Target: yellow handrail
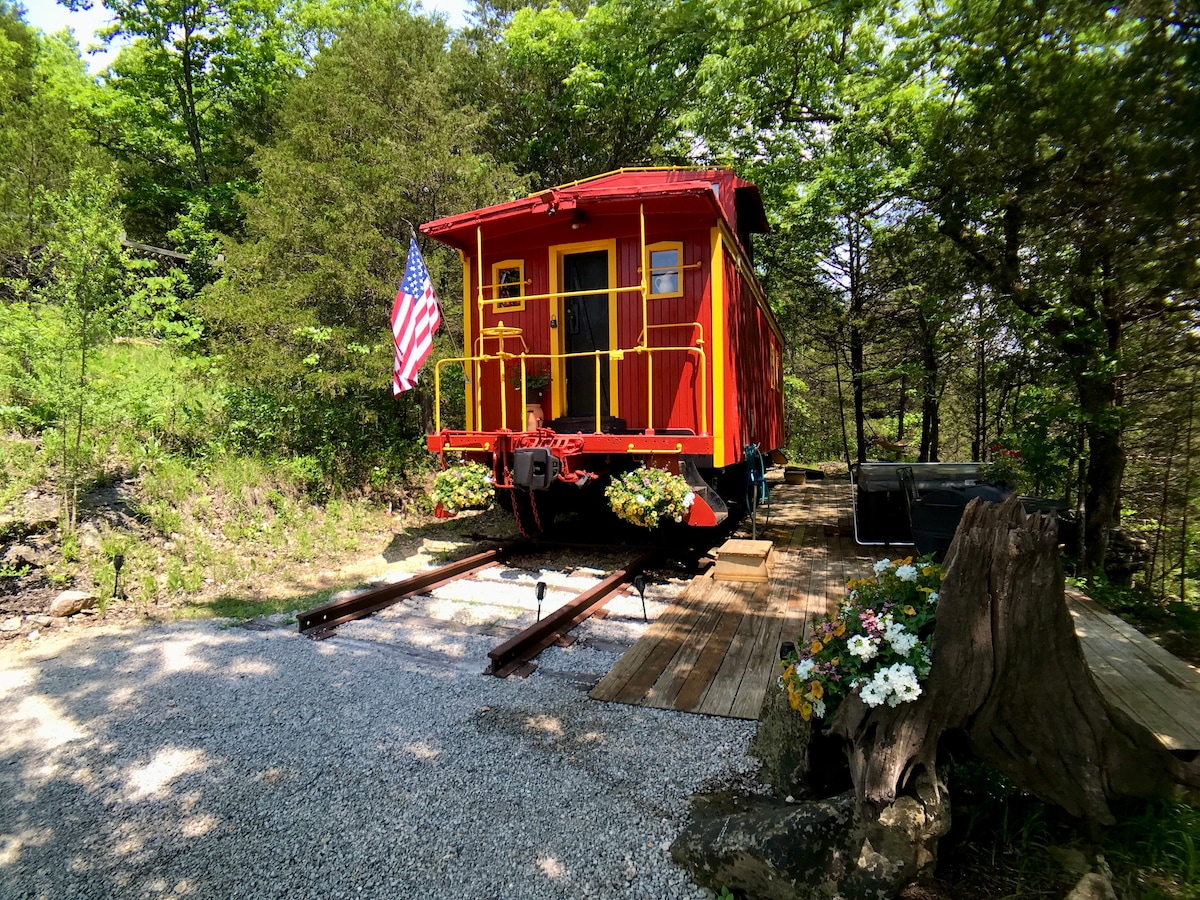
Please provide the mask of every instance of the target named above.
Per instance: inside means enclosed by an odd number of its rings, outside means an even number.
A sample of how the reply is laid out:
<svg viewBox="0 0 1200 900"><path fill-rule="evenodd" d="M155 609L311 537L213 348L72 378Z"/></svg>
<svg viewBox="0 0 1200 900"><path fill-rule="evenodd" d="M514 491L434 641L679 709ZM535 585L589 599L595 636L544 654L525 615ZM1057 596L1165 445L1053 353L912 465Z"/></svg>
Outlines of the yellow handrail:
<svg viewBox="0 0 1200 900"><path fill-rule="evenodd" d="M544 359L550 361L593 357L596 363L596 433L601 431L601 394L600 359L604 356L617 363L630 353L650 353L647 368L651 372L653 355L658 353L683 352L696 355L699 367L700 397L700 435L708 436L707 393L707 356L703 347L682 345L658 347L639 347L611 350L582 351L558 354L519 353L482 353L468 357L445 358L435 363L435 430L441 432L441 371L443 366L452 365L470 366L473 372L479 373L482 364L497 360L500 365L500 378L497 389L501 415L501 429L507 429L507 404L504 395L506 361L516 360L521 370L521 407L526 406L527 392L525 381L528 361ZM476 380L476 430L482 431L482 386ZM647 429L653 429L653 407L648 405Z"/></svg>

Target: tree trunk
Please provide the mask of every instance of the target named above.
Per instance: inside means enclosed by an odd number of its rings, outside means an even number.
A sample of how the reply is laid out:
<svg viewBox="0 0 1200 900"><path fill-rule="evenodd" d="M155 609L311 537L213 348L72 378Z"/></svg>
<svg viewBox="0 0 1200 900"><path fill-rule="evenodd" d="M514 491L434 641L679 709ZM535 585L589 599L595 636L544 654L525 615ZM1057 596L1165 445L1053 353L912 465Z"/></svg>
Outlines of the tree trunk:
<svg viewBox="0 0 1200 900"><path fill-rule="evenodd" d="M1111 377L1081 380L1079 391L1081 410L1086 426L1088 458L1085 480L1084 506L1086 513L1082 537L1083 541L1082 567L1085 574L1097 574L1102 572L1111 527L1117 523L1120 488L1125 465L1125 455L1118 416L1117 387L1115 380Z"/></svg>
<svg viewBox="0 0 1200 900"><path fill-rule="evenodd" d="M1196 784L1200 776L1170 755L1148 731L1106 705L1089 672L1064 600L1064 578L1057 542L1057 522L1046 516L1026 517L1018 499L1012 498L1000 504L971 501L949 551L933 641L933 667L918 700L895 707L866 708L856 694L844 700L831 724L831 731L849 741L850 767L860 803L876 809L890 802L919 766L933 775L940 736L951 729L964 731L975 754L1034 795L1094 824L1114 822L1107 803L1112 797L1164 794L1176 783Z"/></svg>

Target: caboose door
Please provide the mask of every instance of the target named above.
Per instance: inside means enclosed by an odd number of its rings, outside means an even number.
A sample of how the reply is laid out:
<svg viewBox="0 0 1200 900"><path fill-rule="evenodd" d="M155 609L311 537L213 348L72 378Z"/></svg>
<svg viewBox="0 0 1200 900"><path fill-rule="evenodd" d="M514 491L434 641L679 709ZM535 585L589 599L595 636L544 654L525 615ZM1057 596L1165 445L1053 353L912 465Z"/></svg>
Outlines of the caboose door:
<svg viewBox="0 0 1200 900"><path fill-rule="evenodd" d="M607 293L598 293L564 298L564 349L567 354L609 350L609 301ZM566 386L566 417L596 417L596 357L590 356L567 357L565 364ZM608 251L600 250L563 255L563 291L569 293L593 289L608 289ZM607 416L611 407L608 355L601 355L600 360L600 416Z"/></svg>

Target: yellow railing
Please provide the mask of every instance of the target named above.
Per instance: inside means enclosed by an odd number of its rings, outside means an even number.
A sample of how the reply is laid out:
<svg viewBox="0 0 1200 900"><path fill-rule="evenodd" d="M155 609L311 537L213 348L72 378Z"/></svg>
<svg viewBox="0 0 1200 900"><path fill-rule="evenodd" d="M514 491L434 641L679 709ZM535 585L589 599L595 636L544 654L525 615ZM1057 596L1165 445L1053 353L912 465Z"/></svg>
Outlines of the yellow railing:
<svg viewBox="0 0 1200 900"><path fill-rule="evenodd" d="M473 355L440 360L435 367L435 427L441 431L441 368L451 364L463 365L471 377L476 430L482 430L483 413L482 364L494 361L499 362L499 379L496 395L500 402L500 429L508 429L508 404L505 392L508 368L515 364L520 370L522 412L527 402L525 379L528 361L547 360L553 371L563 372L560 364L566 360L593 357L595 366L595 424L597 433L601 431L602 374L601 361L604 356L612 362L620 362L628 353L647 354L646 398L647 402L647 429L654 428L654 354L674 352L695 354L699 371L700 395L699 414L701 435L708 435L708 414L707 361L704 328L700 322L648 324L651 267L649 263L644 204L639 208L640 267L638 284L632 285L526 295L519 297L525 303L543 300L561 303L565 298L632 293L639 295L643 326L633 347L554 354L530 354L521 329L505 325L501 319L495 326L480 327L472 346ZM497 292L498 285L484 283L482 227L477 227L475 267L476 271L475 322L482 324L487 307L517 298L486 297L488 291ZM699 338L691 345L649 347L650 330L691 327L699 330ZM688 265L680 257L678 269L682 280L684 270L701 267L702 263ZM508 341L519 341L521 350L515 354L505 346ZM498 342L495 352L487 353L484 344L491 339Z"/></svg>
<svg viewBox="0 0 1200 900"><path fill-rule="evenodd" d="M707 356L702 346L680 346L646 347L639 346L634 348L588 351L559 354L510 353L506 351L462 357L441 359L435 366L435 429L441 432L441 384L442 366L459 365L470 368L474 378L475 416L476 430L482 430L483 392L480 382L481 365L488 362L499 361L499 375L495 395L500 403L500 430L508 430L508 404L505 392L508 367L518 368L521 388L520 410L524 410L528 398L525 378L529 361L543 360L554 361L592 357L595 362L595 429L599 434L602 424L602 395L601 358L608 357L611 362L619 362L629 354L647 354L648 385L651 389L647 411L647 429L653 429L653 406L652 381L654 354L684 352L696 355L700 388L700 435L708 435L707 398Z"/></svg>

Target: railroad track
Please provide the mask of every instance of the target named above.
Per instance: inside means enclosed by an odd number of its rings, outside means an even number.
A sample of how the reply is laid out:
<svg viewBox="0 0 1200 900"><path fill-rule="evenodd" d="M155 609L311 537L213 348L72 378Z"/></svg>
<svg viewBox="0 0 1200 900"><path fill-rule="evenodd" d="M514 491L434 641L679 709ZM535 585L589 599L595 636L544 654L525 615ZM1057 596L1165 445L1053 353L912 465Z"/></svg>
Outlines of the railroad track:
<svg viewBox="0 0 1200 900"><path fill-rule="evenodd" d="M576 639L569 633L593 615L603 616L606 603L627 590L659 555L658 551L638 554L622 566L541 616L542 597L547 590L546 582L526 586L536 589L538 608L537 622L519 630L502 625L464 626L420 616L408 616L406 622L411 626L457 633L487 634L506 638L487 652L487 672L498 677L529 674L537 667L533 660L544 650L552 645L567 646ZM494 579L480 587L483 591L502 582L508 571L488 573L490 569L504 568L519 552L519 545L509 544L446 564L403 580L337 599L301 613L298 617L299 632L315 640L321 640L332 636L340 626L386 610L408 599L430 596L436 589L457 581L482 583L486 572ZM513 568L513 581L522 577L528 582L528 571ZM581 548L560 548L558 552L577 556ZM561 584L555 586L555 594L565 592ZM539 553L545 553L547 547L538 547Z"/></svg>

